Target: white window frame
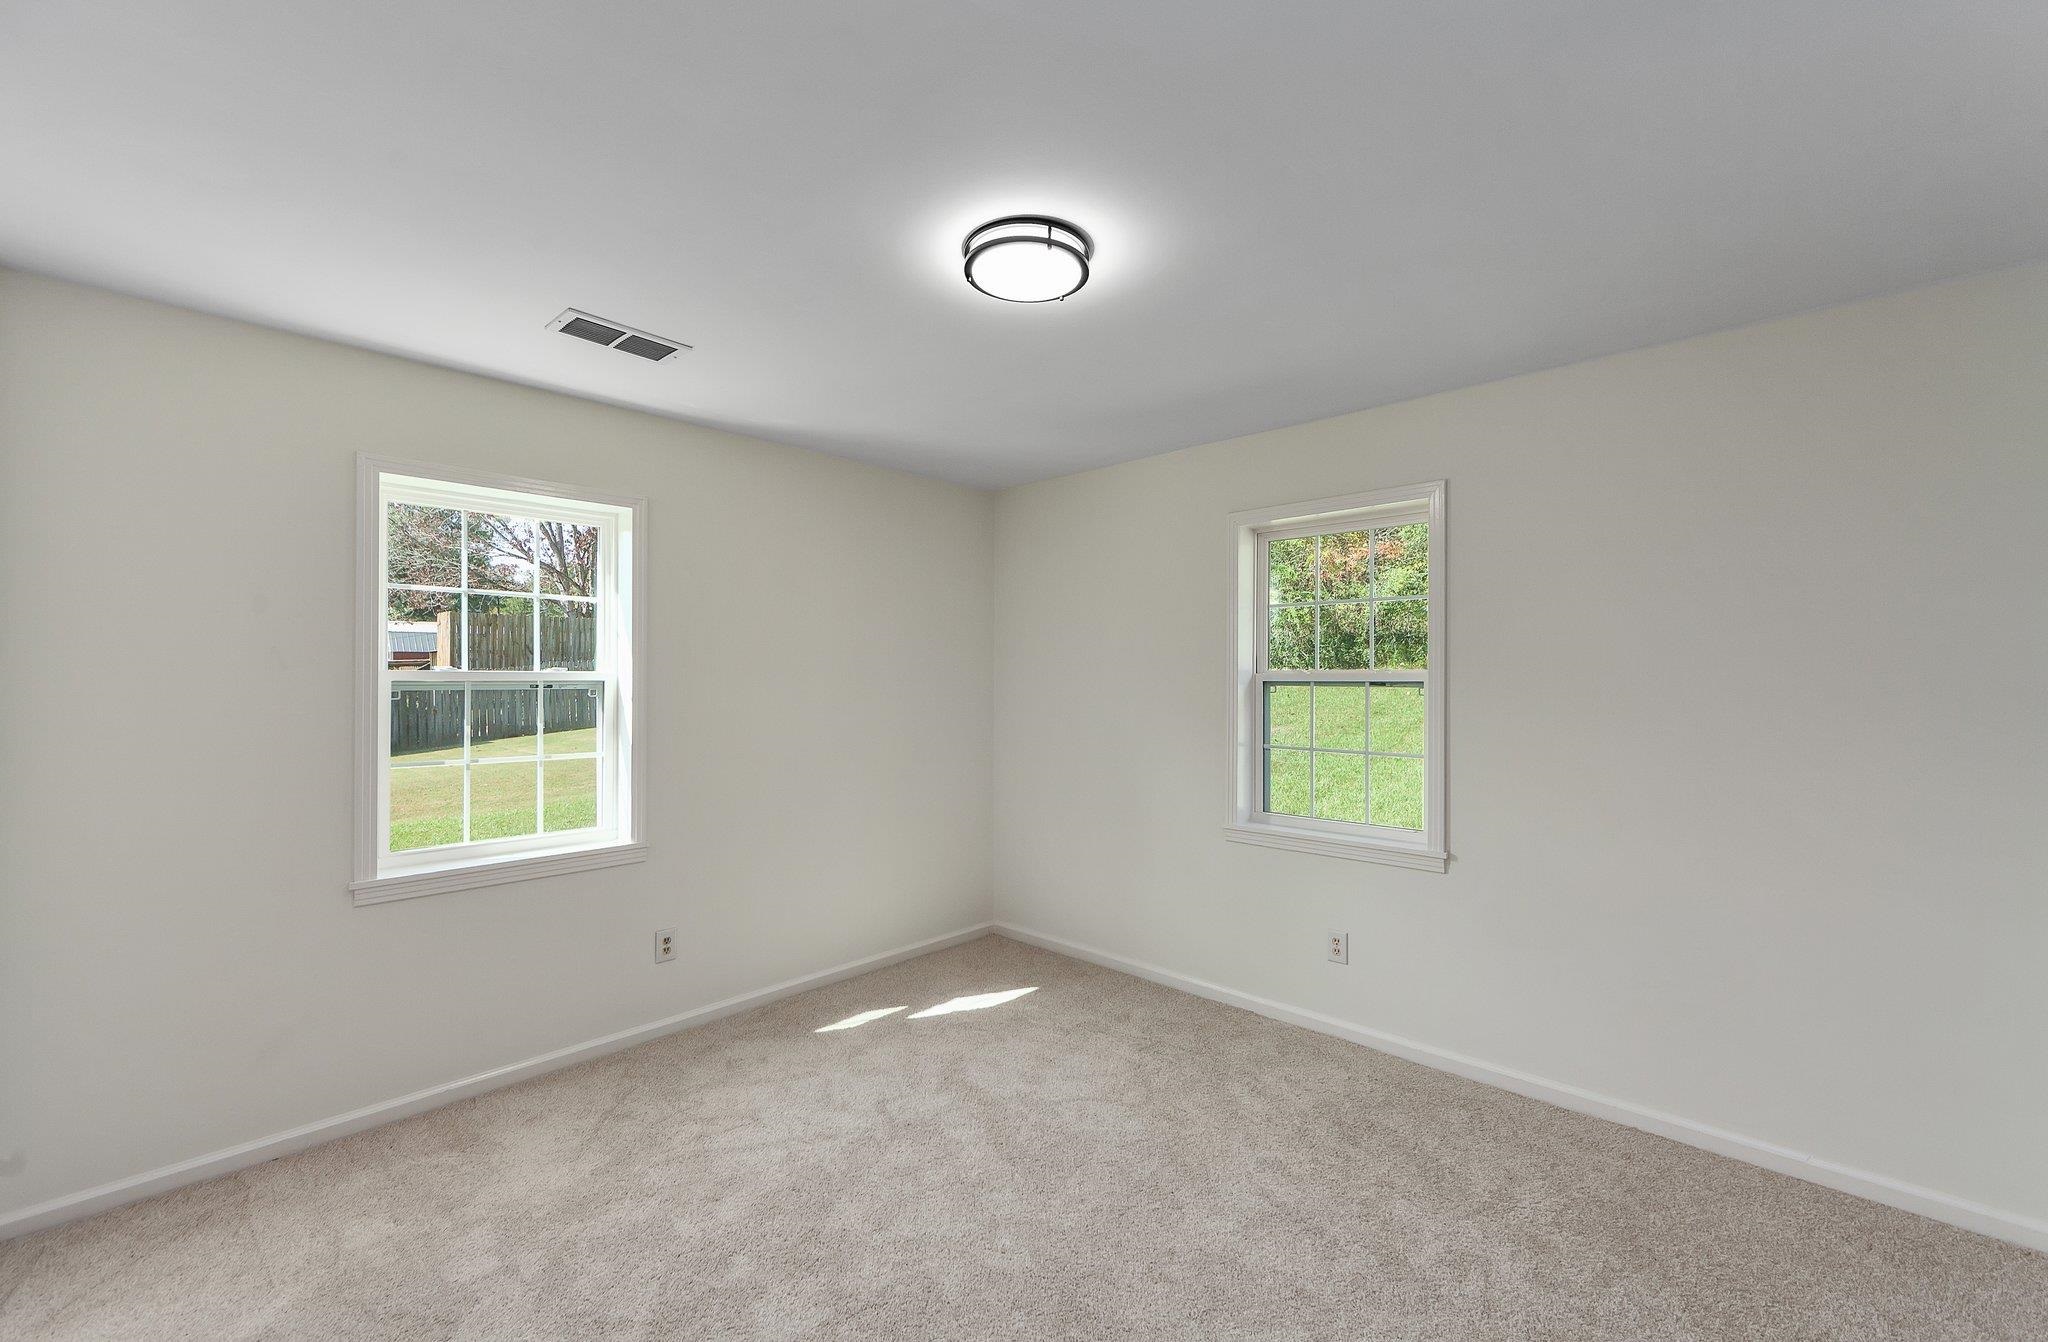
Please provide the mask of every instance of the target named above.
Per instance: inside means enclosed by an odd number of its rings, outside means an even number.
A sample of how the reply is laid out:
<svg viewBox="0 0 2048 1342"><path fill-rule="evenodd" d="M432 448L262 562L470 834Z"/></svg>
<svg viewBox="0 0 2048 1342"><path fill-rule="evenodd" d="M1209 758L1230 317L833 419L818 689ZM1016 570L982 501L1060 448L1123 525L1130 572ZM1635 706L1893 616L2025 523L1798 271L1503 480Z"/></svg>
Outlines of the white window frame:
<svg viewBox="0 0 2048 1342"><path fill-rule="evenodd" d="M645 753L640 744L645 710L637 689L645 682L646 506L644 499L551 482L364 455L358 457L356 661L356 777L353 899L358 906L644 861ZM450 672L446 687L468 684L589 683L603 685L599 825L593 830L467 843L397 854L387 852L390 704L395 683L423 680L419 671L390 671L387 654L385 501L395 491L405 500L473 511L543 512L548 519L600 526L600 585L609 597L598 602L598 654L593 672L479 671Z"/></svg>
<svg viewBox="0 0 2048 1342"><path fill-rule="evenodd" d="M1230 514L1232 655L1229 691L1229 799L1224 838L1233 841L1439 872L1447 867L1445 796L1446 572L1445 483L1441 480ZM1262 699L1267 682L1303 682L1420 682L1425 688L1424 830L1420 833L1383 826L1282 815L1264 811ZM1272 540L1417 522L1429 525L1428 670L1416 671L1387 669L1272 672L1267 665L1268 582L1267 547Z"/></svg>

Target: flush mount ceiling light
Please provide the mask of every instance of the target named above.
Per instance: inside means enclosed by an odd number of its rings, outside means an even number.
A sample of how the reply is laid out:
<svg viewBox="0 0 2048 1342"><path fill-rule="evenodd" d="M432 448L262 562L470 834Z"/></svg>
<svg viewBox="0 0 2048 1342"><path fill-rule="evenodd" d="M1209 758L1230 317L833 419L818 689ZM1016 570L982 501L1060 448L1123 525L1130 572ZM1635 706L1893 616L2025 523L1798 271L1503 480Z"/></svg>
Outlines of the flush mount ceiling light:
<svg viewBox="0 0 2048 1342"><path fill-rule="evenodd" d="M1061 300L1079 290L1088 280L1093 241L1081 229L1064 221L1046 216L1018 215L994 220L972 231L963 242L964 274L971 286L989 296L1009 302L1036 303Z"/></svg>

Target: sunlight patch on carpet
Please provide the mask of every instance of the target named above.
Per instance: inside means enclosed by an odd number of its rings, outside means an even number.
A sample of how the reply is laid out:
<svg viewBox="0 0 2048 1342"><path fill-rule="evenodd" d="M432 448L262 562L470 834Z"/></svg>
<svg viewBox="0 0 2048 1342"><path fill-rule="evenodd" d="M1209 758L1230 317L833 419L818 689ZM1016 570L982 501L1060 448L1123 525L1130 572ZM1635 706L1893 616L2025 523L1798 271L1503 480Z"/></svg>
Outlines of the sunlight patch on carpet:
<svg viewBox="0 0 2048 1342"><path fill-rule="evenodd" d="M915 1013L905 1019L920 1019L951 1014L959 1012L982 1010L1007 1003L1037 990L1032 986L1017 989L958 997Z"/></svg>

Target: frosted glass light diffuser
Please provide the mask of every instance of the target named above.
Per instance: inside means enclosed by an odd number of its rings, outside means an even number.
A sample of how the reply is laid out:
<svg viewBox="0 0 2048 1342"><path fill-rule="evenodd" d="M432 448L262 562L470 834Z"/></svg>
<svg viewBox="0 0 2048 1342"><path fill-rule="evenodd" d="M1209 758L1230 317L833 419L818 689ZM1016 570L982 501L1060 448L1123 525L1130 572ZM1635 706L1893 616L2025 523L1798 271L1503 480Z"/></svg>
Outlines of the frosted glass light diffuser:
<svg viewBox="0 0 2048 1342"><path fill-rule="evenodd" d="M1088 280L1092 242L1082 230L1061 220L1043 216L1010 216L984 225L970 233L963 243L964 273L969 283L982 293L1008 302L1037 303L1064 299L1080 289Z"/></svg>

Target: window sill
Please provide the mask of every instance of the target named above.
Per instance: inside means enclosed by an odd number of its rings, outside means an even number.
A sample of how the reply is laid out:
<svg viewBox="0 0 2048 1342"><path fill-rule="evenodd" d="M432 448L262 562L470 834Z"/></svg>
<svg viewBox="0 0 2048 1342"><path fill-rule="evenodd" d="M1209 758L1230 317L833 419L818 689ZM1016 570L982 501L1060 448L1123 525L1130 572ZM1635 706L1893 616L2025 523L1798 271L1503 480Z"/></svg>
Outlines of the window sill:
<svg viewBox="0 0 2048 1342"><path fill-rule="evenodd" d="M635 842L608 842L586 847L522 856L497 858L417 871L396 873L353 882L349 885L357 907L485 886L517 882L645 861L649 846Z"/></svg>
<svg viewBox="0 0 2048 1342"><path fill-rule="evenodd" d="M1337 837L1327 834L1260 824L1226 824L1224 836L1228 841L1441 873L1447 870L1447 854L1424 849Z"/></svg>

